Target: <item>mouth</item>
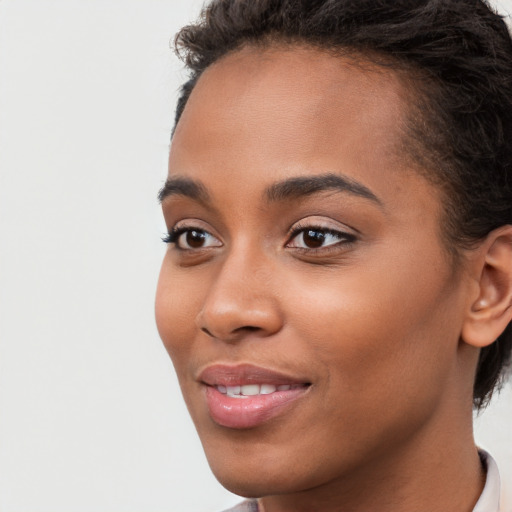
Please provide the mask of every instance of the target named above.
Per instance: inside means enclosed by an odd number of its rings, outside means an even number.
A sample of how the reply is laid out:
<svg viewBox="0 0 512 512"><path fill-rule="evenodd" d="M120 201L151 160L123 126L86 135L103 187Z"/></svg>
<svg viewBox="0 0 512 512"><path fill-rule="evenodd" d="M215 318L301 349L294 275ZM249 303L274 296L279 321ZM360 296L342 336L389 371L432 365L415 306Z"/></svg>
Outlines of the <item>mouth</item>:
<svg viewBox="0 0 512 512"><path fill-rule="evenodd" d="M307 380L288 376L263 368L250 365L231 366L227 365L213 365L205 369L200 375L200 380L204 387L206 402L210 416L214 422L221 426L234 429L248 429L257 427L278 416L285 414L292 404L307 393L311 385Z"/></svg>
<svg viewBox="0 0 512 512"><path fill-rule="evenodd" d="M220 385L214 386L217 391L222 394L232 398L242 398L247 399L248 397L272 394L276 392L288 391L302 388L308 384L285 384L281 385L267 384L244 384L246 385L232 386L226 386Z"/></svg>

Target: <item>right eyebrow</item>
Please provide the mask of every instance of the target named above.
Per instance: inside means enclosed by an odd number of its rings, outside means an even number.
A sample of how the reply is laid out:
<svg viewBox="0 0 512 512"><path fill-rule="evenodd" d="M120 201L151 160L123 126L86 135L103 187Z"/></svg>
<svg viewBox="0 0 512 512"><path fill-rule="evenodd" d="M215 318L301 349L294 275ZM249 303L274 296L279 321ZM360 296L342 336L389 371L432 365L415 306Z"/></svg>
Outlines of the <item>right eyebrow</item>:
<svg viewBox="0 0 512 512"><path fill-rule="evenodd" d="M168 178L158 194L158 199L161 204L168 197L177 195L187 197L202 202L208 202L210 198L206 188L200 182L187 178L177 176Z"/></svg>
<svg viewBox="0 0 512 512"><path fill-rule="evenodd" d="M367 199L382 207L382 203L376 195L371 190L361 183L347 176L339 174L330 173L311 177L310 175L293 177L287 179L273 184L266 191L267 199L272 202L296 199L331 190L347 193Z"/></svg>

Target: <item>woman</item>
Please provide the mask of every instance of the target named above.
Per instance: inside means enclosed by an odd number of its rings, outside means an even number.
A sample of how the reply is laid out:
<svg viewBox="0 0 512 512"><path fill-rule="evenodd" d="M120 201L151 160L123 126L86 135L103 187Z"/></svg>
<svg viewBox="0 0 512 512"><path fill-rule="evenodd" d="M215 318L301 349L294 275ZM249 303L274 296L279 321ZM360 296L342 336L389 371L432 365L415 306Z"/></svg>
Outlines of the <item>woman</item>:
<svg viewBox="0 0 512 512"><path fill-rule="evenodd" d="M318 0L216 0L209 5L198 24L182 29L176 45L192 72L179 101L169 161L169 177L160 194L169 235L157 293L156 314L159 331L177 371L183 393L214 474L227 489L250 499L234 510L291 511L495 512L499 511L499 477L492 457L476 449L472 432L472 406L483 407L500 381L511 352L512 274L512 44L504 22L481 1L471 0Z"/></svg>

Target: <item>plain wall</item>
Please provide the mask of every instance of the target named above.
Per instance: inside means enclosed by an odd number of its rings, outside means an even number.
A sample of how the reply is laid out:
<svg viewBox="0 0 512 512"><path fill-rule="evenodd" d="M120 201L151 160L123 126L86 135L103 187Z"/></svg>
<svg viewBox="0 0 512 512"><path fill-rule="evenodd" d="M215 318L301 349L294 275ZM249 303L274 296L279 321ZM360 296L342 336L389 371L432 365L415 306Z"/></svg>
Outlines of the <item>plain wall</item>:
<svg viewBox="0 0 512 512"><path fill-rule="evenodd" d="M160 240L165 230L155 195L165 179L167 154L177 90L185 75L168 45L177 29L198 14L201 2L184 0L0 0L0 512L217 512L239 500L225 491L210 474L197 436L183 404L171 364L157 334L153 312L154 291L164 247ZM510 387L477 422L477 438L501 463L507 479L512 478L512 391ZM512 0L501 1L502 8L512 11Z"/></svg>

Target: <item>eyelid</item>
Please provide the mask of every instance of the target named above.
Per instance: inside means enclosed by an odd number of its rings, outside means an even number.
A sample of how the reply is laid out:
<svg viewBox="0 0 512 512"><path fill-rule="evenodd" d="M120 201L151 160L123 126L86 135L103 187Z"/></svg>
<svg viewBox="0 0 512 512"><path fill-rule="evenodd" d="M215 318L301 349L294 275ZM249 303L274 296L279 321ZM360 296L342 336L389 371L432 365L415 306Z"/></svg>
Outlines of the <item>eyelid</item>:
<svg viewBox="0 0 512 512"><path fill-rule="evenodd" d="M212 248L221 247L223 244L219 237L213 233L211 228L204 226L204 222L200 221L197 219L188 219L177 222L162 239L163 243L174 244L177 250L186 251L193 251ZM218 244L197 248L184 248L178 246L178 242L181 236L186 233L191 231L205 233L219 242Z"/></svg>
<svg viewBox="0 0 512 512"><path fill-rule="evenodd" d="M302 231L308 229L315 229L327 232L337 233L347 235L357 236L361 233L357 229L329 218L317 216L311 216L302 219L292 224L288 231L288 235L289 237Z"/></svg>
<svg viewBox="0 0 512 512"><path fill-rule="evenodd" d="M341 245L345 246L356 241L358 234L357 230L333 220L312 216L294 223L288 230L285 246L292 249L308 251L309 252L331 250ZM220 237L214 234L214 230L198 219L186 219L176 223L162 239L165 243L174 244L177 249L184 251L195 251L224 246ZM308 248L293 246L289 245L299 234L308 230L317 231L340 238L338 242L333 243L316 248ZM196 231L207 234L210 237L218 242L217 244L194 248L180 247L177 243L183 234L191 231Z"/></svg>
<svg viewBox="0 0 512 512"><path fill-rule="evenodd" d="M356 239L355 235L345 232L337 230L327 229L317 226L307 226L309 227L297 229L290 237L286 245L288 247L296 249L302 249L311 251L318 250L324 250L331 247L337 246L341 244L353 243ZM317 248L303 248L291 245L291 242L297 238L298 236L307 231L320 232L326 235L330 235L339 239L337 242L328 244Z"/></svg>
<svg viewBox="0 0 512 512"><path fill-rule="evenodd" d="M314 217L310 217L297 222L290 228L285 247L295 250L308 252L336 250L343 246L354 243L358 237L358 231L345 225L341 225L337 222L324 219L319 219ZM315 231L339 237L338 242L316 248L308 248L293 246L290 245L295 238L308 230ZM336 223L336 227L332 226Z"/></svg>

